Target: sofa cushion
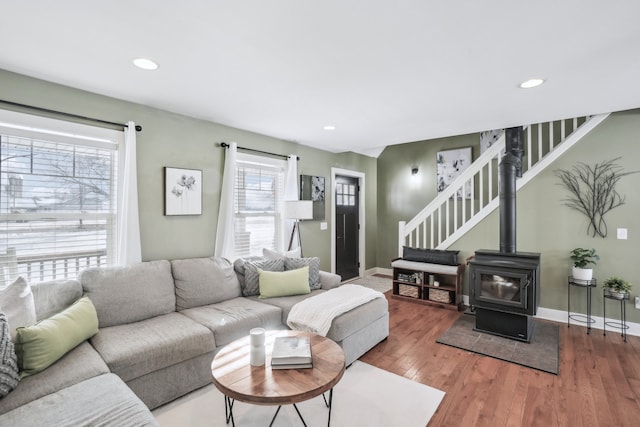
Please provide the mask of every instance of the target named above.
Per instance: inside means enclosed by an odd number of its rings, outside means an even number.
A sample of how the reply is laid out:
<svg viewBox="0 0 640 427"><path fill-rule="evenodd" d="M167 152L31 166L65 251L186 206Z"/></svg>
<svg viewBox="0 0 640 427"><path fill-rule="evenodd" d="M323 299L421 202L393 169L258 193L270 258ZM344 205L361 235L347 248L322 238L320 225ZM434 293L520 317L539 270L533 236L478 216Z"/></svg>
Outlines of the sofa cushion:
<svg viewBox="0 0 640 427"><path fill-rule="evenodd" d="M259 278L260 298L267 298L305 294L310 293L309 280L309 267L306 266L298 269L280 272L276 272L259 270Z"/></svg>
<svg viewBox="0 0 640 427"><path fill-rule="evenodd" d="M10 335L8 323L5 314L0 311L0 399L8 394L15 389L18 384L20 379L17 361L17 357L15 353L14 346Z"/></svg>
<svg viewBox="0 0 640 427"><path fill-rule="evenodd" d="M259 284L259 275L258 270L269 271L284 271L284 260L279 259L270 260L248 261L244 263L245 277L245 284L242 292L244 296L258 295L260 293Z"/></svg>
<svg viewBox="0 0 640 427"><path fill-rule="evenodd" d="M39 322L31 326L18 328L16 340L16 352L18 359L18 363L22 376L30 375L41 371L45 369L81 343L97 333L98 329L98 321L94 306L88 297L83 297L61 312Z"/></svg>
<svg viewBox="0 0 640 427"><path fill-rule="evenodd" d="M305 266L309 266L309 285L312 290L320 289L322 285L320 281L320 261L318 257L314 257L310 258L285 258L284 261L285 266L285 270L293 270L301 268Z"/></svg>
<svg viewBox="0 0 640 427"><path fill-rule="evenodd" d="M339 343L356 332L364 328L381 317L387 315L388 311L388 302L386 298L376 298L345 313L339 316L334 319L326 336L334 341Z"/></svg>
<svg viewBox="0 0 640 427"><path fill-rule="evenodd" d="M111 371L127 381L212 351L215 347L213 335L207 328L180 314L175 312L134 323L103 328L91 339L91 343L105 361Z"/></svg>
<svg viewBox="0 0 640 427"><path fill-rule="evenodd" d="M109 372L107 365L97 352L89 343L85 341L42 372L22 378L15 390L0 400L0 414L7 412L29 402L90 378Z"/></svg>
<svg viewBox="0 0 640 427"><path fill-rule="evenodd" d="M204 325L212 331L215 337L216 346L220 347L249 334L250 329L257 327L263 327L267 329L285 329L281 321L281 311L278 307L256 301L252 299L241 297L211 305L184 310L180 313Z"/></svg>
<svg viewBox="0 0 640 427"><path fill-rule="evenodd" d="M0 416L0 425L13 426L159 426L152 414L142 402L126 385L120 378L113 374L108 373L75 384L38 399Z"/></svg>
<svg viewBox="0 0 640 427"><path fill-rule="evenodd" d="M281 311L281 321L285 326L290 311L293 306L299 302L303 300L312 296L317 295L326 291L321 289L319 290L314 290L307 294L304 294L292 296L275 297L266 299L260 299L259 296L252 296L247 298L249 299L278 307Z"/></svg>
<svg viewBox="0 0 640 427"><path fill-rule="evenodd" d="M241 288L233 266L227 259L211 257L207 258L196 258L170 261L175 284L176 306L177 310L181 310L211 304L241 296Z"/></svg>
<svg viewBox="0 0 640 427"><path fill-rule="evenodd" d="M30 287L26 280L20 275L15 281L4 288L0 289L0 311L4 312L7 318L11 337L15 342L17 328L31 325L36 323L36 316L35 305L33 295Z"/></svg>
<svg viewBox="0 0 640 427"><path fill-rule="evenodd" d="M31 284L35 304L36 316L37 320L45 319L60 312L82 297L83 291L82 287L79 281L74 279L64 279L60 280L54 280L35 283Z"/></svg>
<svg viewBox="0 0 640 427"><path fill-rule="evenodd" d="M139 263L125 267L91 268L82 271L78 278L86 294L90 297L97 311L100 328L140 321L165 314L175 312L176 300L174 283L169 260L159 260Z"/></svg>

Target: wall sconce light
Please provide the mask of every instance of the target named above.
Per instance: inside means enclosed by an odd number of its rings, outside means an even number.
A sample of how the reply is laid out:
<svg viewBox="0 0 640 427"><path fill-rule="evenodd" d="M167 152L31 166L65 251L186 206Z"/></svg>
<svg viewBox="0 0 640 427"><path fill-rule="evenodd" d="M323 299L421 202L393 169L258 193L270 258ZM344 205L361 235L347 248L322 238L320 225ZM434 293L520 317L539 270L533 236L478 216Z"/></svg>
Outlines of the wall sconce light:
<svg viewBox="0 0 640 427"><path fill-rule="evenodd" d="M414 175L416 175L418 172L418 167L413 167L411 170L411 174Z"/></svg>

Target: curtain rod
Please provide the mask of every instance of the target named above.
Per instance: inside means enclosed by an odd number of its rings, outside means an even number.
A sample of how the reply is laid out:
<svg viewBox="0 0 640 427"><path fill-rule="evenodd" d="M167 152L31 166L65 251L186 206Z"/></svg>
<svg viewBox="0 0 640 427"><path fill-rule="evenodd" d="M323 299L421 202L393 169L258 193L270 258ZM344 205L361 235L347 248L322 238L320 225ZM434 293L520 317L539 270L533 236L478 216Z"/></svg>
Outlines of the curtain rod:
<svg viewBox="0 0 640 427"><path fill-rule="evenodd" d="M129 126L126 124L108 121L79 115L75 114L58 111L35 106L28 105L0 99L0 103L10 105L16 107L23 108L45 113L52 114L60 116L67 117L89 121L96 123L105 124L115 126L122 127L123 129ZM136 125L135 128L136 131L141 132L143 127L140 125Z"/></svg>
<svg viewBox="0 0 640 427"><path fill-rule="evenodd" d="M242 147L238 146L237 148L242 150L260 153L263 154L279 157L286 159L289 157L286 155L278 154L255 149ZM221 148L227 148L231 145L225 142L223 142L219 144ZM297 156L296 157L296 158L299 162L300 158L301 157Z"/></svg>

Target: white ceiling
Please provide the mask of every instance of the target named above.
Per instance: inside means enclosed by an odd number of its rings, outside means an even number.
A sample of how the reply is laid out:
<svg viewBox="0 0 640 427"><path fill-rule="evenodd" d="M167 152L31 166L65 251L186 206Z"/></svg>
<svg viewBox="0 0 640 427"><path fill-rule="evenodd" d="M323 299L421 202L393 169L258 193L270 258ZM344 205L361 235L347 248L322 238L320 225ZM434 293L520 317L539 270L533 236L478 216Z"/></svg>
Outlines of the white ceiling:
<svg viewBox="0 0 640 427"><path fill-rule="evenodd" d="M351 151L376 156L389 145L557 119L640 107L640 2L636 0L548 0L526 1L500 0L410 0L238 0L234 1L204 0L159 1L141 0L88 2L84 0L2 0L0 32L0 68L58 83L207 120L334 152ZM161 67L153 73L134 68L130 60L143 56L157 61ZM541 77L547 80L540 88L525 90L517 86L530 77ZM335 125L337 130L323 131L324 125Z"/></svg>

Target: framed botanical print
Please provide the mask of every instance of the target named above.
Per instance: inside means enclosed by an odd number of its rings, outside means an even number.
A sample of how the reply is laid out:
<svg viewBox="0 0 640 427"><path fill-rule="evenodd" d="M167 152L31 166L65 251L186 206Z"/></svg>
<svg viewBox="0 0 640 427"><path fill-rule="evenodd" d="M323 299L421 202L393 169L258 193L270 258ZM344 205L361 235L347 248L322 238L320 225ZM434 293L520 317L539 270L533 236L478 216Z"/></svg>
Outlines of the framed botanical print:
<svg viewBox="0 0 640 427"><path fill-rule="evenodd" d="M165 210L164 214L167 216L178 215L198 215L202 214L202 170L167 167L164 168L165 176Z"/></svg>

